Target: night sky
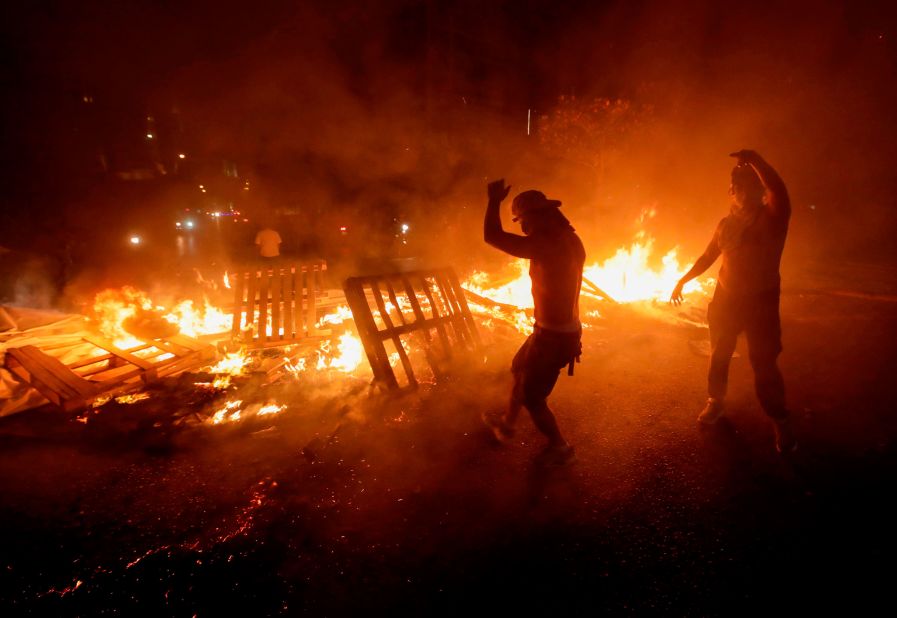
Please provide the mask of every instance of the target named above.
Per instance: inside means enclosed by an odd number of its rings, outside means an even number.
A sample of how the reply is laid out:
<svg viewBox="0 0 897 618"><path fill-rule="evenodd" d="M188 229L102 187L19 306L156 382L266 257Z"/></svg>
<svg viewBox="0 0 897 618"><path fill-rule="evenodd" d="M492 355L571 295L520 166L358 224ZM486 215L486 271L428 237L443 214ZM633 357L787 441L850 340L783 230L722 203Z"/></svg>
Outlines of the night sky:
<svg viewBox="0 0 897 618"><path fill-rule="evenodd" d="M484 178L508 174L544 187L589 212L614 217L624 202L654 202L670 215L670 234L684 216L707 224L717 219L730 150L753 146L777 165L790 185L798 222L808 209L839 237L823 234L814 241L836 249L877 246L894 230L895 158L895 10L886 3L814 2L751 3L577 2L531 2L267 2L261 3L87 2L25 3L4 7L3 187L4 242L14 244L29 220L9 215L26 209L66 213L89 202L105 179L97 172L96 151L127 160L142 136L141 120L147 113L160 125L160 146L189 152L194 160L230 159L266 193L260 209L306 197L323 209L400 201L418 210L442 203L474 202ZM561 97L622 99L651 110L651 134L627 136L620 158L598 177L568 162L576 157L542 158L534 141L518 142L529 112L536 121L555 113ZM165 121L179 128L178 144L171 142ZM84 97L91 97L91 118L86 121Z"/></svg>

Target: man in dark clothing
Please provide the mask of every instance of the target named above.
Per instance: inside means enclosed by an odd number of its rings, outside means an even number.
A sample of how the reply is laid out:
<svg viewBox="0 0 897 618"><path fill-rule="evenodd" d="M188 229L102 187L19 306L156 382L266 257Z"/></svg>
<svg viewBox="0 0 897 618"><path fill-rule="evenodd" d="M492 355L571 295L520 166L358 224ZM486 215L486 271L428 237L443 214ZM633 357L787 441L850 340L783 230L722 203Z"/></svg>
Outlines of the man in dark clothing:
<svg viewBox="0 0 897 618"><path fill-rule="evenodd" d="M732 172L730 214L720 222L709 245L694 265L679 281L671 295L671 303L681 304L683 284L703 273L722 255L722 263L714 296L708 308L708 318L712 349L708 377L709 400L698 420L705 424L713 424L724 414L729 364L735 348L738 334L744 331L747 338L750 362L754 372L756 393L763 409L774 422L777 451L792 452L797 446L785 404L784 382L777 365L777 358L782 349L779 312L780 279L779 267L791 213L789 196L781 176L758 154L750 149L731 154L739 161Z"/></svg>
<svg viewBox="0 0 897 618"><path fill-rule="evenodd" d="M541 462L547 464L564 464L573 460L574 450L561 435L555 418L546 401L555 385L561 369L567 365L570 373L581 352L581 329L578 306L585 252L581 241L568 221L559 211L560 201L547 199L541 192L532 190L517 194L512 203L513 220L520 222L524 237L503 230L500 218L500 204L510 191L502 179L488 184L488 204L484 221L484 238L487 243L516 257L529 259L536 321L533 334L528 337L513 359L511 368L514 380L509 406L504 416L484 415L484 420L500 441L510 438L521 407L526 407L536 426L548 439L548 445L540 457Z"/></svg>

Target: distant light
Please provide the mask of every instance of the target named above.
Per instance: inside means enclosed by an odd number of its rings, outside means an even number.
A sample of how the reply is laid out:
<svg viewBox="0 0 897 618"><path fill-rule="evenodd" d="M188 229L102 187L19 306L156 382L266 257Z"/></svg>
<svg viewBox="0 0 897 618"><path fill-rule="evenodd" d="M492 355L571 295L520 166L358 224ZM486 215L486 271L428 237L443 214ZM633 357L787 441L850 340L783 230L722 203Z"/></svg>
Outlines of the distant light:
<svg viewBox="0 0 897 618"><path fill-rule="evenodd" d="M221 213L219 212L214 212L210 214L214 217L216 218L221 216Z"/></svg>
<svg viewBox="0 0 897 618"><path fill-rule="evenodd" d="M204 189L201 190L202 193L206 193L206 190Z"/></svg>
<svg viewBox="0 0 897 618"><path fill-rule="evenodd" d="M409 229L409 225L404 223L403 223L401 227L402 233L405 234L407 233Z"/></svg>
<svg viewBox="0 0 897 618"><path fill-rule="evenodd" d="M151 133L147 133L146 136L149 139L153 139L154 135Z"/></svg>
<svg viewBox="0 0 897 618"><path fill-rule="evenodd" d="M130 243L133 245L138 245L141 243L141 239L139 236L135 235L129 238Z"/></svg>
<svg viewBox="0 0 897 618"><path fill-rule="evenodd" d="M251 190L250 189L250 187L248 186L244 186L243 189L247 191Z"/></svg>
<svg viewBox="0 0 897 618"><path fill-rule="evenodd" d="M194 226L194 222L190 220L187 220L185 224L187 228L188 228L192 229Z"/></svg>
<svg viewBox="0 0 897 618"><path fill-rule="evenodd" d="M346 233L347 231L347 226L341 226L340 225L339 230L341 233Z"/></svg>
<svg viewBox="0 0 897 618"><path fill-rule="evenodd" d="M199 187L200 189L204 189L204 185L202 184L200 184Z"/></svg>
<svg viewBox="0 0 897 618"><path fill-rule="evenodd" d="M181 228L182 227L182 223L180 222L176 222L176 224L175 224L177 228Z"/></svg>
<svg viewBox="0 0 897 618"><path fill-rule="evenodd" d="M244 217L243 222L247 222L248 224L249 220L250 219L245 218Z"/></svg>
<svg viewBox="0 0 897 618"><path fill-rule="evenodd" d="M815 210L816 209L816 205L809 205L809 207L811 210Z"/></svg>
<svg viewBox="0 0 897 618"><path fill-rule="evenodd" d="M183 153L179 153L178 156L179 159L185 159L186 155Z"/></svg>

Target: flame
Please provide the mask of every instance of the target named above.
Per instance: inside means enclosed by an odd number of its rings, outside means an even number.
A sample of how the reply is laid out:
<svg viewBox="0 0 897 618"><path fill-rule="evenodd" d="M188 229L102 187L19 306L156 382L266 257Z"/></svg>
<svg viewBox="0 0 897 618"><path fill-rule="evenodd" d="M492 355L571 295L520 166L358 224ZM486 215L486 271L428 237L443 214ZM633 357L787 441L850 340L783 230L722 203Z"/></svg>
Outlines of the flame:
<svg viewBox="0 0 897 618"><path fill-rule="evenodd" d="M320 318L316 324L316 328L321 328L326 325L339 325L347 321L353 320L353 315L349 307L345 305L339 305L336 309Z"/></svg>
<svg viewBox="0 0 897 618"><path fill-rule="evenodd" d="M238 375L242 374L247 364L250 362L251 358L246 355L245 351L241 349L240 351L228 353L217 363L209 368L209 372L215 374L219 374Z"/></svg>
<svg viewBox="0 0 897 618"><path fill-rule="evenodd" d="M93 310L98 327L102 335L113 342L116 347L124 349L132 348L144 344L141 340L126 332L122 325L124 321L134 316L138 310L148 310L152 308L152 303L144 292L129 286L125 286L117 290L109 289L99 292L94 299Z"/></svg>
<svg viewBox="0 0 897 618"><path fill-rule="evenodd" d="M182 334L192 337L196 337L201 335L222 333L230 330L233 318L231 314L226 313L210 304L207 299L203 299L203 309L199 310L194 307L192 300L180 301L170 312L165 315L165 319L178 326Z"/></svg>
<svg viewBox="0 0 897 618"><path fill-rule="evenodd" d="M285 363L284 366L285 370L294 378L298 378L299 374L303 373L306 369L306 358L300 358L294 363L288 358L284 358Z"/></svg>
<svg viewBox="0 0 897 618"><path fill-rule="evenodd" d="M594 283L618 302L625 303L644 300L666 300L679 280L691 265L680 267L677 257L678 248L674 247L662 257L660 269L652 269L649 263L654 247L654 240L640 232L629 248L619 248L613 256L600 264L596 263L584 269L584 276ZM701 290L702 286L698 281L693 280L684 287L684 292L688 293Z"/></svg>
<svg viewBox="0 0 897 618"><path fill-rule="evenodd" d="M116 403L123 404L132 404L142 400L148 399L150 397L149 393L143 392L140 393L124 395L115 398Z"/></svg>
<svg viewBox="0 0 897 618"><path fill-rule="evenodd" d="M231 289L231 286L229 280L229 275L227 271L225 271L223 277L223 283L225 288L227 289Z"/></svg>
<svg viewBox="0 0 897 618"><path fill-rule="evenodd" d="M316 370L334 369L346 373L353 373L362 364L364 357L364 349L361 341L354 333L347 332L340 336L337 345L337 352L333 354L331 341L322 342L319 351Z"/></svg>
<svg viewBox="0 0 897 618"><path fill-rule="evenodd" d="M475 272L462 286L480 295L500 303L511 305L524 309L533 307L532 291L532 283L528 271L528 260L518 259L513 262L513 268L517 271L517 277L502 286L494 287L488 286L489 276L482 272Z"/></svg>
<svg viewBox="0 0 897 618"><path fill-rule="evenodd" d="M659 269L650 265L655 240L640 230L631 246L619 248L611 258L585 267L583 273L584 277L599 287L613 299L621 303L649 300L666 300L681 277L691 265L682 266L678 263L676 246L662 257ZM521 310L513 315L494 306L488 307L469 299L471 310L477 313L487 328L493 328L496 320L508 321L520 332L529 333L532 329L532 321L524 310L532 307L532 283L527 271L527 260L519 259L512 262L519 275L511 281L500 286L490 285L490 278L486 273L476 272L464 282L463 287L478 295L506 305L513 306ZM699 281L693 279L684 288L684 293L702 292L705 288ZM644 212L641 219L653 217L654 210ZM586 317L598 317L598 312L590 312ZM583 292L589 294L589 286L583 286Z"/></svg>
<svg viewBox="0 0 897 618"><path fill-rule="evenodd" d="M140 311L155 311L161 313L165 320L176 325L181 333L193 337L210 334L217 334L230 331L233 316L213 306L204 297L202 309L195 308L192 300L183 300L170 309L154 304L145 292L128 286L117 289L108 289L100 292L94 297L93 311L98 328L102 335L113 342L117 348L128 349L143 345L145 342L127 332L123 325L126 320L133 317ZM164 355L156 360L164 360Z"/></svg>
<svg viewBox="0 0 897 618"><path fill-rule="evenodd" d="M280 412L286 408L286 405L278 405L272 403L261 407L257 413L258 416L268 415L269 414L275 414Z"/></svg>
<svg viewBox="0 0 897 618"><path fill-rule="evenodd" d="M242 400L227 401L224 406L218 409L210 419L210 424L220 424L226 421L234 422L240 419Z"/></svg>

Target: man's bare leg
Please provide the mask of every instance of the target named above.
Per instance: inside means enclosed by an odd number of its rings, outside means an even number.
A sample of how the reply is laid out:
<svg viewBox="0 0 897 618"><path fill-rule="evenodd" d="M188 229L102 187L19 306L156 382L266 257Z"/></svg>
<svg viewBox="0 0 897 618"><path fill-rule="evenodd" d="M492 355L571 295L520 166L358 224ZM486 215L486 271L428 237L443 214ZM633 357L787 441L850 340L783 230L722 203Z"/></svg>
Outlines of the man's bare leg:
<svg viewBox="0 0 897 618"><path fill-rule="evenodd" d="M555 416L547 405L545 399L540 401L528 402L526 406L538 430L548 438L549 442L548 447L553 448L568 446L568 444L561 434L558 427Z"/></svg>

